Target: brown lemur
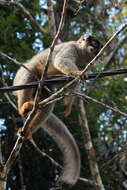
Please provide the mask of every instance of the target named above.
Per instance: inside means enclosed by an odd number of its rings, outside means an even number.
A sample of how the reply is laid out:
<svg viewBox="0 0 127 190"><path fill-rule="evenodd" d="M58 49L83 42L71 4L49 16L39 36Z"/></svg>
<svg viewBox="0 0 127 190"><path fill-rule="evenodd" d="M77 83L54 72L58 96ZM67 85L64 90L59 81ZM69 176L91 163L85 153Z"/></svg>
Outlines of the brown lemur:
<svg viewBox="0 0 127 190"><path fill-rule="evenodd" d="M75 184L78 179L80 172L80 156L78 148L74 139L67 128L61 120L56 116L52 112L55 104L51 104L38 110L36 114L29 125L28 139L39 127L44 129L48 134L52 136L57 143L62 152L64 156L64 166L60 180L68 184ZM48 70L46 75L48 79L51 76L65 74L63 75L77 76L81 74L81 69L85 68L88 62L92 60L101 48L101 43L91 35L82 35L79 40L66 42L60 44L55 46L49 65ZM49 48L43 51L42 51L36 55L29 61L24 65L30 70L28 71L22 66L18 71L14 79L14 85L20 85L35 81L35 77L31 73L31 72L35 74L38 78L40 78L47 60L48 52L49 52ZM18 106L19 114L24 115L30 111L31 111L33 106L36 89L32 88L31 89L27 89L16 91L15 93L18 99ZM66 106L65 115L68 115L70 113L73 100L72 96L65 99ZM46 89L42 88L42 92L41 95L40 100L44 99L49 96L49 95ZM79 89L79 87L75 87L75 89Z"/></svg>

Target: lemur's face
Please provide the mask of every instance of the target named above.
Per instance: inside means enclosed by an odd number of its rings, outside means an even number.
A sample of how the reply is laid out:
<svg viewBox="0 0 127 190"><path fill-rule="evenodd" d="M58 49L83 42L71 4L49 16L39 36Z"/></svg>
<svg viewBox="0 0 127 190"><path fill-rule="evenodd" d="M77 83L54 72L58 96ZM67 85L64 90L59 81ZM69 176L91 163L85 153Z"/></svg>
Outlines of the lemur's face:
<svg viewBox="0 0 127 190"><path fill-rule="evenodd" d="M102 47L101 43L95 38L93 36L89 35L84 35L84 38L86 42L87 52L91 54L93 54L93 56L97 55L100 50Z"/></svg>

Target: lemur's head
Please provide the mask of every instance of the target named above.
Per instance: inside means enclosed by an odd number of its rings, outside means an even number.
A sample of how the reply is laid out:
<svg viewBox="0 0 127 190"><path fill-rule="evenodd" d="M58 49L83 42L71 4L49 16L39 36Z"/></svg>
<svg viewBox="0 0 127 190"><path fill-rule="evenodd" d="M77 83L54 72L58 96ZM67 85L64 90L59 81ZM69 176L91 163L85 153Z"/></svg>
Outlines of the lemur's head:
<svg viewBox="0 0 127 190"><path fill-rule="evenodd" d="M81 47L83 51L85 51L86 54L87 52L88 56L91 56L89 57L94 58L100 50L102 48L102 44L97 39L91 35L85 35L87 34L83 35L82 35L78 41L77 41L79 45L80 49Z"/></svg>

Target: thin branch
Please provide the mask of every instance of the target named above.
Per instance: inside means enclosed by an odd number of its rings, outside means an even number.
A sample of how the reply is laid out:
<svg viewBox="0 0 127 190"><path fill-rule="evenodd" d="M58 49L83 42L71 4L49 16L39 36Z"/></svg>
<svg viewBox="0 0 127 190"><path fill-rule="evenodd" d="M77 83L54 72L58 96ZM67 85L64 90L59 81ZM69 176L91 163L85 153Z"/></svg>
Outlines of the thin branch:
<svg viewBox="0 0 127 190"><path fill-rule="evenodd" d="M29 70L29 68L26 68L28 67L23 64L19 62L13 58L12 58L4 53L0 51L0 56L1 56L16 64L17 65L21 66L29 72L30 72L32 76L36 79L38 79L35 73L34 72Z"/></svg>
<svg viewBox="0 0 127 190"><path fill-rule="evenodd" d="M4 95L8 101L12 106L15 110L17 110L17 106L15 104L11 99L9 95L8 96L7 92L5 92ZM0 71L2 84L3 86L7 87L7 85L4 78L3 74L3 70L1 64L0 65Z"/></svg>
<svg viewBox="0 0 127 190"><path fill-rule="evenodd" d="M9 103L10 104L11 104L14 109L17 110L17 106L15 104L11 99L9 95L6 93L4 93L5 96Z"/></svg>
<svg viewBox="0 0 127 190"><path fill-rule="evenodd" d="M79 180L85 183L89 184L93 186L97 186L97 184L92 180L91 180L84 178L80 177Z"/></svg>
<svg viewBox="0 0 127 190"><path fill-rule="evenodd" d="M7 159L6 163L4 167L6 167L6 174L7 176L15 160L19 154L19 152L22 146L23 142L23 140L21 136L19 136L10 154L8 159Z"/></svg>
<svg viewBox="0 0 127 190"><path fill-rule="evenodd" d="M127 39L127 36L125 36L125 38L118 43L108 57L108 58L105 64L104 69L105 70L107 70L109 68L109 64L112 60L115 55L121 46L125 43L126 43Z"/></svg>
<svg viewBox="0 0 127 190"><path fill-rule="evenodd" d="M62 97L59 97L46 103L43 107L47 106L48 105L58 101L64 98L64 96L60 96Z"/></svg>
<svg viewBox="0 0 127 190"><path fill-rule="evenodd" d="M80 11L82 7L81 8L82 4L87 0L79 0L81 1L76 3L79 3L79 6L74 15L77 16Z"/></svg>
<svg viewBox="0 0 127 190"><path fill-rule="evenodd" d="M121 115L127 118L127 114L121 111L117 108L114 108L104 103L99 100L99 101L84 94L78 93L73 93L73 94L78 96L84 99L86 99L98 104L106 108L111 110L116 113Z"/></svg>
<svg viewBox="0 0 127 190"><path fill-rule="evenodd" d="M62 169L63 167L58 163L51 157L47 154L44 152L42 152L36 144L34 140L31 138L30 141L32 145L33 145L37 152L38 152L44 157L48 158L48 160L50 160L52 164L56 166L57 167Z"/></svg>
<svg viewBox="0 0 127 190"><path fill-rule="evenodd" d="M10 1L0 0L0 4L11 6L16 6L20 8L23 12L30 20L38 29L42 34L44 34L48 35L48 33L44 28L39 25L39 24L30 13L21 3L13 1Z"/></svg>
<svg viewBox="0 0 127 190"><path fill-rule="evenodd" d="M99 52L94 58L91 62L90 60L90 62L82 72L81 75L82 76L87 72L85 71L89 71L88 70L95 62L100 56L109 45L119 34L120 33L127 27L127 23L125 23L118 31L114 33L114 34L102 48Z"/></svg>

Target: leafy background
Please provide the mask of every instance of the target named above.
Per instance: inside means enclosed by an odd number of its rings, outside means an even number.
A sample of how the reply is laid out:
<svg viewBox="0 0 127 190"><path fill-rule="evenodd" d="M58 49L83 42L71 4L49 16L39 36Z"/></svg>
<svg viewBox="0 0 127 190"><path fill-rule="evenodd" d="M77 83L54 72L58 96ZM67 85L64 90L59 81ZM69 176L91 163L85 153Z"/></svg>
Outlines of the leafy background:
<svg viewBox="0 0 127 190"><path fill-rule="evenodd" d="M123 183L126 182L126 159L124 159L124 172L122 159L126 158L127 118L90 101L85 101L85 104L90 131L96 152L96 157L99 167L104 185L106 190L122 190L127 189ZM97 37L104 45L113 33L121 27L127 20L127 0L90 0L83 1L81 5L79 0L73 0L69 2L65 24L61 37L61 41L77 40L83 33L91 33ZM21 62L28 60L39 51L50 46L52 40L51 35L43 34L37 28L22 11L19 7L3 5L0 4L0 50L8 55ZM60 171L47 159L39 154L28 140L23 145L22 149L18 158L14 164L8 178L7 190L17 190L21 189L22 181L25 185L27 190L38 190L43 189L47 190L50 188L60 186L57 182ZM127 110L127 75L108 77L87 82L83 84L83 93L88 95L113 107L117 107L126 114ZM4 95L0 93L0 133L2 160L5 162L9 155L13 147L17 137L17 129L22 126L22 121L19 115L9 103ZM127 29L118 36L105 51L103 55L91 69L93 71L102 71L122 68L126 68L127 62ZM75 105L71 114L66 120L63 115L64 108L62 102L58 102L55 108L55 113L64 121L75 138L80 149L82 161L81 176L90 179L91 177L86 154L84 148L82 136L78 121L78 115ZM48 21L46 0L16 0L14 1L22 3L25 7L44 29L48 32ZM42 150L59 162L62 163L61 153L50 137L39 129L34 136L35 141ZM1 56L0 61L3 73L5 80L8 85L12 85L12 81L19 66ZM63 0L52 0L57 28L59 23L63 4ZM84 183L79 182L72 189L84 189L91 190L95 188ZM108 62L114 49L117 49L112 59ZM15 101L15 97L11 94L11 98ZM0 84L2 87L2 81Z"/></svg>

